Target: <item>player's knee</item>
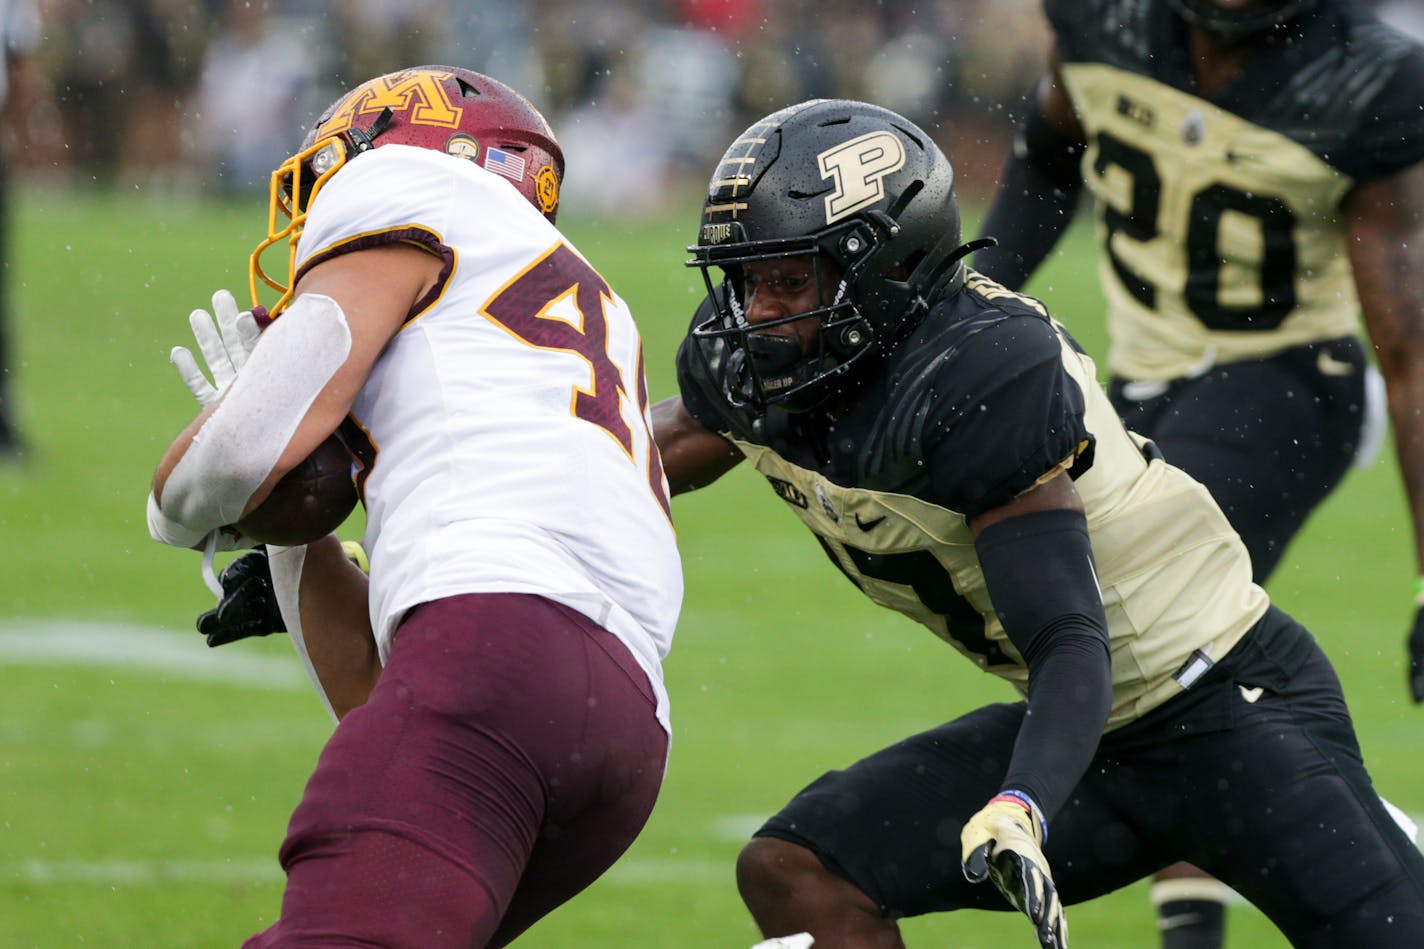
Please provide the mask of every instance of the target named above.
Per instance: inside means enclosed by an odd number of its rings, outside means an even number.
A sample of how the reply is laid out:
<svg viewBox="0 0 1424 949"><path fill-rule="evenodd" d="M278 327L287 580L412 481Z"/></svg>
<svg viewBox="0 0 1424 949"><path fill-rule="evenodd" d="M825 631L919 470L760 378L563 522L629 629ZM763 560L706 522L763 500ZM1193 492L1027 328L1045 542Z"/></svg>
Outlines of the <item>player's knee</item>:
<svg viewBox="0 0 1424 949"><path fill-rule="evenodd" d="M736 868L738 888L743 900L754 916L763 921L785 913L808 912L817 917L853 911L867 912L878 916L874 903L853 884L828 870L814 852L804 846L772 837L757 837L750 841L739 855Z"/></svg>
<svg viewBox="0 0 1424 949"><path fill-rule="evenodd" d="M830 932L848 944L904 948L896 922L885 917L877 903L851 882L827 870L815 854L803 846L770 837L759 837L746 844L737 860L737 882L743 901L765 935L811 932L819 942Z"/></svg>
<svg viewBox="0 0 1424 949"><path fill-rule="evenodd" d="M739 855L736 865L737 884L744 901L755 913L758 905L769 903L785 903L793 893L804 894L819 887L817 877L828 875L817 857L805 847L772 837L755 837L745 846Z"/></svg>

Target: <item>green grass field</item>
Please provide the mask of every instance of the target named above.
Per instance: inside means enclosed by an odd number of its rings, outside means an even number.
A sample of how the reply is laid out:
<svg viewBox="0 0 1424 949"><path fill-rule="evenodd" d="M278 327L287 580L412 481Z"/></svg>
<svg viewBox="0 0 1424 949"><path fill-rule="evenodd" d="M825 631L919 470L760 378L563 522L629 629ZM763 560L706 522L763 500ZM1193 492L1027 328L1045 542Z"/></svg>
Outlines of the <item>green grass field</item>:
<svg viewBox="0 0 1424 949"><path fill-rule="evenodd" d="M17 207L14 286L20 403L34 451L26 466L0 470L0 947L231 947L273 919L283 884L274 854L329 726L282 636L209 652L190 624L210 602L194 555L161 547L147 539L142 504L157 456L194 409L165 356L171 345L188 341L185 315L222 285L245 297L246 256L262 223L262 208L52 192L25 194ZM667 780L653 820L626 859L594 887L520 940L530 947L747 947L757 937L731 882L734 857L750 829L812 776L1007 692L919 628L862 600L752 472L738 469L713 488L673 503L688 577L683 621L667 668L676 734ZM1388 455L1373 469L1354 473L1291 551L1272 592L1313 628L1339 666L1379 788L1411 814L1424 813L1424 765L1417 751L1424 713L1405 701L1402 641L1410 615L1410 536L1396 471ZM633 306L643 328L654 399L674 391L670 359L698 295L696 275L679 266L695 223L691 212L650 222L565 221L574 240ZM1035 286L1093 353L1102 353L1091 245L1079 229ZM1157 941L1143 883L1068 913L1076 947L1153 947ZM966 913L906 923L910 944L981 949L1032 945L1028 925L1015 915ZM1232 946L1272 949L1285 943L1253 908L1239 905L1231 914Z"/></svg>

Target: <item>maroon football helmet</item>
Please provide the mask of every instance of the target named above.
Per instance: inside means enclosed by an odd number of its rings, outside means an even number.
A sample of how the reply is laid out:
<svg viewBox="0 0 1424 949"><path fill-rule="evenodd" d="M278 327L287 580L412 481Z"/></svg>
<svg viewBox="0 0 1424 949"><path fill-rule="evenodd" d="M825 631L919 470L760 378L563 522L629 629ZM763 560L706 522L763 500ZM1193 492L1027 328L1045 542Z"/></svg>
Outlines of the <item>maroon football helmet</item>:
<svg viewBox="0 0 1424 949"><path fill-rule="evenodd" d="M552 222L556 217L564 168L563 154L547 121L527 99L510 87L490 77L459 67L429 65L400 70L370 80L351 90L326 109L306 137L300 150L272 173L267 236L251 254L249 282L254 306L259 305L257 290L259 280L283 294L270 312L280 313L289 299L297 246L308 209L325 182L356 154L391 143L426 148L467 159L504 177ZM264 251L284 239L289 243L286 280L283 284L264 271L259 260Z"/></svg>

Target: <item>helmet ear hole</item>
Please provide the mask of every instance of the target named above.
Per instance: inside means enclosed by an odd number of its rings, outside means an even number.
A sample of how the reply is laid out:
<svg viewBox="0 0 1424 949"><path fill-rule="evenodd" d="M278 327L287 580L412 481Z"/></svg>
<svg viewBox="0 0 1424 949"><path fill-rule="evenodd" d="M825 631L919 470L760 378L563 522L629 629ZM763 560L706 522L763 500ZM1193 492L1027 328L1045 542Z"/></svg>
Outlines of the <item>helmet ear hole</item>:
<svg viewBox="0 0 1424 949"><path fill-rule="evenodd" d="M888 270L887 276L891 279L903 282L909 279L910 275L916 272L920 265L928 256L924 250L918 250L903 261Z"/></svg>

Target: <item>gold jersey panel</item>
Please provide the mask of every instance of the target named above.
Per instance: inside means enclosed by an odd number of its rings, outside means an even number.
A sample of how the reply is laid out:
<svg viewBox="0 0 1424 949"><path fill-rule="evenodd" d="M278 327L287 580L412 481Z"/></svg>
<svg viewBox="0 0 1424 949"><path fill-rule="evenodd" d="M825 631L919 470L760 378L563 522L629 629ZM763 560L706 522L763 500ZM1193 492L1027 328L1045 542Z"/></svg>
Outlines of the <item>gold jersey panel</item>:
<svg viewBox="0 0 1424 949"><path fill-rule="evenodd" d="M1217 363L1264 357L1286 348L1356 332L1358 306L1339 207L1353 180L1289 138L1147 76L1103 63L1064 63L1063 76L1090 143L1082 161L1083 179L1095 197L1097 233L1103 250L1098 266L1108 305L1107 323L1112 342L1107 363L1113 373L1136 379L1167 379L1189 375Z"/></svg>
<svg viewBox="0 0 1424 949"><path fill-rule="evenodd" d="M1248 553L1204 488L1175 467L1145 457L1140 443L1123 428L1096 379L1093 361L1075 350L1058 326L1063 364L1087 397L1087 426L1097 439L1094 465L1075 482L1084 502L1108 622L1112 660L1113 697L1108 730L1131 722L1181 690L1173 676L1198 648L1219 660L1267 609L1267 595L1252 582ZM919 622L984 669L1026 693L1027 669L992 609L965 515L909 495L839 485L814 470L791 463L770 448L729 434L843 570L873 601ZM997 294L1024 299L978 277L973 288L991 298Z"/></svg>

